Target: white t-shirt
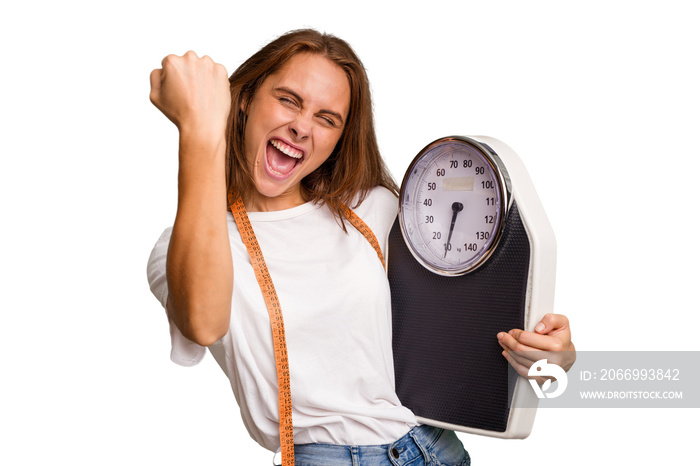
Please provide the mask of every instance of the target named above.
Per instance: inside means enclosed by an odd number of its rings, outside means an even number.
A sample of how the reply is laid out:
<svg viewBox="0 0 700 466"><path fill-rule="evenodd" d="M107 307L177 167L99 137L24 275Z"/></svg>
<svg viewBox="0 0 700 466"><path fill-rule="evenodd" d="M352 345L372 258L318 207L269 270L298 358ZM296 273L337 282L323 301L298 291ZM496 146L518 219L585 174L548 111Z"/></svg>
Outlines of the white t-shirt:
<svg viewBox="0 0 700 466"><path fill-rule="evenodd" d="M295 444L316 443L370 445L391 443L408 432L417 422L413 413L401 404L395 392L391 334L391 312L389 284L380 260L366 238L346 221L346 235L329 209L312 202L291 209L272 212L250 212L249 216L264 256L283 311L290 369ZM268 313L246 250L230 212L228 224L234 271L234 283L229 334L208 348L229 378L249 434L262 446L273 451L279 448L278 386ZM398 199L386 189L377 187L355 211L373 231L383 248L396 215ZM148 262L148 277L152 292L165 307L168 293L165 271L166 255L172 228L167 228L155 246ZM187 340L171 321L172 361L185 366L197 364L204 356L205 348Z"/></svg>

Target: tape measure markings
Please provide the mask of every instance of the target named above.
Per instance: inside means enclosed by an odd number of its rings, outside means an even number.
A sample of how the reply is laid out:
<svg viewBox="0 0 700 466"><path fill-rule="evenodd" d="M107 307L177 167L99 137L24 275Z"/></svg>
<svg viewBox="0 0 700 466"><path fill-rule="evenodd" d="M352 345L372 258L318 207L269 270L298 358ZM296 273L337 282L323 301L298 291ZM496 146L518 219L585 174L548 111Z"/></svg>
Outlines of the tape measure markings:
<svg viewBox="0 0 700 466"><path fill-rule="evenodd" d="M367 240L376 252L378 257L381 262L383 267L386 269L385 260L378 241L372 230L368 226L355 212L345 205L342 206L346 217L350 222Z"/></svg>
<svg viewBox="0 0 700 466"><path fill-rule="evenodd" d="M256 278L263 294L270 320L278 383L279 427L280 440L283 466L294 466L294 447L291 396L291 384L283 317L280 303L258 242L241 198L233 202L230 206L243 241L249 254Z"/></svg>
<svg viewBox="0 0 700 466"><path fill-rule="evenodd" d="M249 255L256 279L261 289L268 311L272 333L273 345L278 382L279 428L282 462L283 466L294 466L294 440L292 416L290 368L289 366L283 316L280 303L260 247L241 198L234 201L229 193L229 202L231 211ZM367 240L374 249L384 268L386 268L385 261L379 244L373 232L361 218L347 206L343 205L344 214L350 222Z"/></svg>

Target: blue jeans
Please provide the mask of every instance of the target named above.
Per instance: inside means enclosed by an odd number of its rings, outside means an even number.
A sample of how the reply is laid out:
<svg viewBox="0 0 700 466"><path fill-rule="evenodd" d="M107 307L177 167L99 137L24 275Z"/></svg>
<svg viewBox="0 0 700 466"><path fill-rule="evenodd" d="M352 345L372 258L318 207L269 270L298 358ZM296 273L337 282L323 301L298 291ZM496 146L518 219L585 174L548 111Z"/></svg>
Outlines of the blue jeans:
<svg viewBox="0 0 700 466"><path fill-rule="evenodd" d="M295 466L439 466L470 466L470 458L468 454L454 432L424 425L413 428L403 437L391 444L362 446L316 444L295 445Z"/></svg>

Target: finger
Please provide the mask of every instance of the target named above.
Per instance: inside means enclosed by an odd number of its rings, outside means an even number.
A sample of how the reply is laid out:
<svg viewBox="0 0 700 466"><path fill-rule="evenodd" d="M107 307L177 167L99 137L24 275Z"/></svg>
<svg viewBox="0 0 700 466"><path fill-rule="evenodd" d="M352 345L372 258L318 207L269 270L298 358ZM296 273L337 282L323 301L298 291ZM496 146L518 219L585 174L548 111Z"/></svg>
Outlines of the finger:
<svg viewBox="0 0 700 466"><path fill-rule="evenodd" d="M227 83L228 83L228 78L229 76L226 68L224 65L217 63L215 63L215 67L216 71L220 74L225 78Z"/></svg>
<svg viewBox="0 0 700 466"><path fill-rule="evenodd" d="M529 355L537 350L525 346L510 334L501 331L497 336L500 344L503 349L511 355L511 357L518 361L519 363L528 367L538 359L533 359L534 356Z"/></svg>
<svg viewBox="0 0 700 466"><path fill-rule="evenodd" d="M557 339L550 336L536 334L518 329L511 329L508 333L500 332L497 337L501 346L510 351L527 352L531 351L552 350L551 346L555 344L551 341Z"/></svg>
<svg viewBox="0 0 700 466"><path fill-rule="evenodd" d="M556 364L567 372L575 360L575 352L566 351L562 352L536 351L521 352L515 351L508 351L510 358L516 361L523 366L529 369L533 364L541 360L545 360L550 364Z"/></svg>
<svg viewBox="0 0 700 466"><path fill-rule="evenodd" d="M517 351L535 351L539 350L550 351L560 351L564 350L562 338L552 335L547 334L543 335L518 329L514 329L508 332L508 333L513 339L517 341L520 346L513 349Z"/></svg>
<svg viewBox="0 0 700 466"><path fill-rule="evenodd" d="M551 377L544 377L540 376L536 377L529 375L529 370L533 362L523 363L516 357L515 353L510 353L506 351L503 351L502 355L506 358L509 363L519 375L527 379L535 380L540 387L545 381L550 380L556 380Z"/></svg>
<svg viewBox="0 0 700 466"><path fill-rule="evenodd" d="M165 56L161 62L161 67L164 69L171 64L171 63L179 58L181 58L174 54L170 54L166 56Z"/></svg>
<svg viewBox="0 0 700 466"><path fill-rule="evenodd" d="M499 332L497 335L498 342L505 350L510 351L516 351L516 348L519 344L518 340L514 338L511 334L503 332Z"/></svg>
<svg viewBox="0 0 700 466"><path fill-rule="evenodd" d="M515 329L508 333L502 332L498 334L499 344L523 365L529 368L534 362L543 359L556 363L564 357L560 352L552 349L561 345L556 337L539 335L517 329ZM523 335L527 334L538 337L538 342L540 346L534 347L523 343ZM544 339L544 343L539 342L540 339Z"/></svg>
<svg viewBox="0 0 700 466"><path fill-rule="evenodd" d="M535 332L541 334L545 334L550 333L556 331L560 329L568 329L569 325L568 317L559 314L547 313L541 320L534 328Z"/></svg>

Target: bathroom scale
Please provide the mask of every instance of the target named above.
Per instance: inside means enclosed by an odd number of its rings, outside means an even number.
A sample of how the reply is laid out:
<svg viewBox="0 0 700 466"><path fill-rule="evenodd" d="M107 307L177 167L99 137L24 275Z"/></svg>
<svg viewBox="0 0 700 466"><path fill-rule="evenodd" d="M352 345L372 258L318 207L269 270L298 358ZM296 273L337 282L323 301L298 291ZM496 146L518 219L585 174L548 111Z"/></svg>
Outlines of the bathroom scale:
<svg viewBox="0 0 700 466"><path fill-rule="evenodd" d="M499 140L483 136L452 136L435 140L419 152L406 171L401 187L398 216L389 234L387 249L388 277L391 285L394 357L396 390L401 402L416 414L420 423L459 431L504 438L525 438L532 431L538 398L526 379L517 376L504 357L496 336L498 332L519 328L532 331L542 317L553 310L556 260L556 245L553 232L525 167L514 151Z"/></svg>

